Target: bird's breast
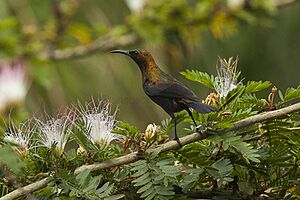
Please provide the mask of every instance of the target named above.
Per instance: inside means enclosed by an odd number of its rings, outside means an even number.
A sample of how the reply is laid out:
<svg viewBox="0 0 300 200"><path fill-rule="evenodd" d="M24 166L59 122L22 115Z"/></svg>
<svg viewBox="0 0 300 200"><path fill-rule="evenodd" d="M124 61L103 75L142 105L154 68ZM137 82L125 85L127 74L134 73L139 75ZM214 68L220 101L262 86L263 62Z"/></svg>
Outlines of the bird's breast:
<svg viewBox="0 0 300 200"><path fill-rule="evenodd" d="M145 87L148 88L152 88L159 85L159 81L157 80L147 79L146 78L143 82L144 89Z"/></svg>

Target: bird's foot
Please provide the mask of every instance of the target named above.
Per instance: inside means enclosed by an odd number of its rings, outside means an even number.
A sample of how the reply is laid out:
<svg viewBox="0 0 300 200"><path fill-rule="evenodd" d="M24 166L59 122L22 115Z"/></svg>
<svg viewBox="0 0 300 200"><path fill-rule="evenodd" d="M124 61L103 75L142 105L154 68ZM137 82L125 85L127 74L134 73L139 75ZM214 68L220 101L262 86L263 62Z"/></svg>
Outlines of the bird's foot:
<svg viewBox="0 0 300 200"><path fill-rule="evenodd" d="M207 136L206 135L207 127L201 124L196 127L196 132L200 134L201 138L206 138Z"/></svg>
<svg viewBox="0 0 300 200"><path fill-rule="evenodd" d="M179 139L180 138L176 137L174 139L178 144L181 149L183 145L181 144Z"/></svg>
<svg viewBox="0 0 300 200"><path fill-rule="evenodd" d="M201 134L207 131L207 127L201 124L199 125L195 128L196 132L200 133Z"/></svg>
<svg viewBox="0 0 300 200"><path fill-rule="evenodd" d="M217 132L209 127L205 126L200 124L200 126L199 124L196 128L196 132L200 134L201 138L207 138L209 136L213 136L218 134Z"/></svg>

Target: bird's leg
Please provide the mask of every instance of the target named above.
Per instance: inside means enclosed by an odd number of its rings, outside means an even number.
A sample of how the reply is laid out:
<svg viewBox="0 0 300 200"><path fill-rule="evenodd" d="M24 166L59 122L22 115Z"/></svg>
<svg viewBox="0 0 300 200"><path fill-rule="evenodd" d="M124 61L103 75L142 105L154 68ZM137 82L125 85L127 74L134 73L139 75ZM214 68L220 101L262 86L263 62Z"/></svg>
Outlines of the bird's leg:
<svg viewBox="0 0 300 200"><path fill-rule="evenodd" d="M178 138L177 133L177 124L175 115L172 113L170 115L174 124L174 130L175 134L174 141L175 139L181 148L182 146Z"/></svg>
<svg viewBox="0 0 300 200"><path fill-rule="evenodd" d="M193 121L197 132L201 133L201 131L198 126L192 114L192 113L188 107L186 110Z"/></svg>

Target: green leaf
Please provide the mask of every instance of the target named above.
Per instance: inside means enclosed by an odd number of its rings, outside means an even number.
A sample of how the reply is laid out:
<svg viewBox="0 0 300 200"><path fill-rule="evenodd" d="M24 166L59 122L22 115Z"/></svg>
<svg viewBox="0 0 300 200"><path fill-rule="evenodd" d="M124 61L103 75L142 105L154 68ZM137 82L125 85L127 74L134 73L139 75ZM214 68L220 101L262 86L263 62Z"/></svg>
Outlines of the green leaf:
<svg viewBox="0 0 300 200"><path fill-rule="evenodd" d="M168 165L171 163L172 163L175 161L171 158L167 158L169 159L164 159L156 163L157 166L161 166Z"/></svg>
<svg viewBox="0 0 300 200"><path fill-rule="evenodd" d="M250 160L257 163L261 161L258 158L261 156L257 153L258 151L252 147L249 143L245 142L241 136L238 136L231 132L232 133L227 133L211 139L214 140L221 139L219 140L223 142L223 147L225 151L228 149L235 152L235 153L239 153L242 157L244 159L249 163L249 159Z"/></svg>
<svg viewBox="0 0 300 200"><path fill-rule="evenodd" d="M143 194L139 197L144 198L148 196L152 193L154 192L155 195L155 192L154 187L151 187L143 193Z"/></svg>
<svg viewBox="0 0 300 200"><path fill-rule="evenodd" d="M247 182L239 181L238 184L240 191L244 192L245 194L252 195L254 191L254 190L251 185L251 184Z"/></svg>
<svg viewBox="0 0 300 200"><path fill-rule="evenodd" d="M211 74L211 77L209 74L195 70L186 70L186 72L181 72L182 75L186 78L195 82L197 82L209 88L214 89L214 78Z"/></svg>
<svg viewBox="0 0 300 200"><path fill-rule="evenodd" d="M138 183L144 180L149 177L149 173L148 172L138 178L132 181L132 183Z"/></svg>
<svg viewBox="0 0 300 200"><path fill-rule="evenodd" d="M112 132L114 133L123 135L133 139L137 137L139 134L140 133L136 127L125 122L118 121L115 127L116 127Z"/></svg>
<svg viewBox="0 0 300 200"><path fill-rule="evenodd" d="M150 154L150 159L154 159L157 158L160 153L162 149L163 148L158 148Z"/></svg>
<svg viewBox="0 0 300 200"><path fill-rule="evenodd" d="M281 101L284 101L284 98L282 93L281 90L278 90L278 94L280 98Z"/></svg>
<svg viewBox="0 0 300 200"><path fill-rule="evenodd" d="M217 169L219 174L220 174L221 177L218 178L220 178L227 177L225 176L230 176L233 171L233 166L230 161L230 160L225 158L221 158L211 165L213 168Z"/></svg>
<svg viewBox="0 0 300 200"><path fill-rule="evenodd" d="M148 197L144 199L147 200L152 200L156 195L156 191L155 190L151 193L149 194L151 195L146 196Z"/></svg>
<svg viewBox="0 0 300 200"><path fill-rule="evenodd" d="M101 188L97 189L96 194L100 194L104 192L104 191L108 189L109 185L109 182L106 182Z"/></svg>
<svg viewBox="0 0 300 200"><path fill-rule="evenodd" d="M239 141L232 144L231 145L236 151L241 153L244 159L248 162L250 160L254 162L258 163L261 161L258 158L261 156L256 152L259 152L250 145L250 144L243 141Z"/></svg>
<svg viewBox="0 0 300 200"><path fill-rule="evenodd" d="M24 174L24 169L26 166L25 162L21 159L13 149L9 146L4 146L0 147L0 162L7 166L13 173L19 176L23 174Z"/></svg>
<svg viewBox="0 0 300 200"><path fill-rule="evenodd" d="M155 177L154 180L155 181L161 181L164 177L166 175L162 174L160 175Z"/></svg>
<svg viewBox="0 0 300 200"><path fill-rule="evenodd" d="M94 145L93 144L88 137L88 135L90 132L90 127L91 126L83 124L85 123L82 119L82 121L78 123L80 123L80 125L74 127L72 133L73 133L72 137L73 136L78 144L82 147L87 150L90 149L94 149Z"/></svg>
<svg viewBox="0 0 300 200"><path fill-rule="evenodd" d="M160 166L160 167L164 173L171 173L171 174L180 172L181 171L179 167L175 165L170 165L166 166Z"/></svg>
<svg viewBox="0 0 300 200"><path fill-rule="evenodd" d="M146 167L144 168L143 168L132 175L132 177L136 177L140 176L144 174L148 171L148 168Z"/></svg>
<svg viewBox="0 0 300 200"><path fill-rule="evenodd" d="M9 193L9 190L8 185L7 187L4 183L0 183L0 197L1 197Z"/></svg>
<svg viewBox="0 0 300 200"><path fill-rule="evenodd" d="M175 195L175 193L176 192L172 191L172 187L168 187L156 186L155 188L156 192L160 195L169 196Z"/></svg>
<svg viewBox="0 0 300 200"><path fill-rule="evenodd" d="M287 88L286 93L285 91L284 101L288 101L294 99L300 98L300 86L297 88Z"/></svg>
<svg viewBox="0 0 300 200"><path fill-rule="evenodd" d="M120 199L126 196L123 194L116 194L118 195L108 196L110 197L105 197L104 200L115 200Z"/></svg>
<svg viewBox="0 0 300 200"><path fill-rule="evenodd" d="M111 184L107 186L109 187L106 187L106 191L105 189L104 192L99 194L96 190L96 194L98 194L100 198L106 197L110 194L114 187L114 183Z"/></svg>
<svg viewBox="0 0 300 200"><path fill-rule="evenodd" d="M80 186L83 186L85 183L90 174L91 170L90 169L86 169L80 173L76 176L76 180L77 180Z"/></svg>
<svg viewBox="0 0 300 200"><path fill-rule="evenodd" d="M249 81L246 85L245 89L245 93L247 94L257 92L267 88L270 86L271 86L271 82L267 81L261 82L263 81L257 81L259 82L253 81Z"/></svg>
<svg viewBox="0 0 300 200"><path fill-rule="evenodd" d="M146 167L147 169L148 166L146 162L144 162L138 165L135 165L135 167L131 168L130 171L138 171ZM134 166L133 164L132 166Z"/></svg>
<svg viewBox="0 0 300 200"><path fill-rule="evenodd" d="M134 185L135 187L142 186L148 183L152 180L150 177L147 178L139 182L136 182Z"/></svg>
<svg viewBox="0 0 300 200"><path fill-rule="evenodd" d="M147 190L151 187L153 183L151 182L149 182L149 183L140 188L137 192L138 193L142 193Z"/></svg>
<svg viewBox="0 0 300 200"><path fill-rule="evenodd" d="M147 161L145 160L139 160L135 162L130 164L132 166L136 166L143 165L147 164ZM131 171L134 171L132 168Z"/></svg>
<svg viewBox="0 0 300 200"><path fill-rule="evenodd" d="M187 169L186 172L186 173L195 174L202 174L204 172L203 168L189 168L191 169Z"/></svg>
<svg viewBox="0 0 300 200"><path fill-rule="evenodd" d="M258 107L262 108L266 106L267 106L268 102L264 99L259 99L257 98L253 95L248 95L246 96L246 95L242 97L244 98L240 98L240 102L246 107L246 106L251 107Z"/></svg>
<svg viewBox="0 0 300 200"><path fill-rule="evenodd" d="M96 176L92 178L91 178L88 184L88 186L83 189L83 192L88 192L92 191L92 192L96 191L97 188L101 180L102 176L103 175L98 175L100 176Z"/></svg>
<svg viewBox="0 0 300 200"><path fill-rule="evenodd" d="M245 87L243 86L239 86L229 92L226 96L226 97L223 98L223 101L221 107L222 108L227 105L228 105L232 102L236 101L239 97L243 95L245 91Z"/></svg>
<svg viewBox="0 0 300 200"><path fill-rule="evenodd" d="M71 161L76 159L77 155L75 149L71 149L67 152L66 156L68 161Z"/></svg>

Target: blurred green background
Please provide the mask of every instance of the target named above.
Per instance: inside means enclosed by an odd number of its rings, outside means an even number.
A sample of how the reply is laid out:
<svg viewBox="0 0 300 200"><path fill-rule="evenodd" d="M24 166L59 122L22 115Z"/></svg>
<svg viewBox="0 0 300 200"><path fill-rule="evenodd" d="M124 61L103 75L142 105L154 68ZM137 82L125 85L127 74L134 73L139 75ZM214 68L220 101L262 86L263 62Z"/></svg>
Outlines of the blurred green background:
<svg viewBox="0 0 300 200"><path fill-rule="evenodd" d="M118 120L124 120L144 130L147 124L154 122L158 123L168 116L159 107L155 105L144 95L141 85L141 74L136 64L127 57L120 55L113 55L108 52L113 49L123 49L144 48L150 51L161 68L181 81L193 90L202 99L212 92L183 78L179 73L187 69L195 69L216 75L215 67L218 57L227 58L231 56L239 56L238 69L242 72L241 77L244 82L251 80L269 80L277 87L282 90L299 85L300 67L300 1L244 0L230 0L226 1L212 0L164 0L160 1L84 0L2 0L0 4L0 62L1 66L14 60L21 60L25 62L27 77L28 91L25 99L18 99L7 105L1 115L4 120L10 117L22 120L29 116L38 115L44 112L54 115L67 109L71 104L89 101L91 98L109 100L118 111ZM129 5L133 3L141 8L135 9ZM267 96L268 91L262 95ZM71 54L61 54L67 52Z"/></svg>

